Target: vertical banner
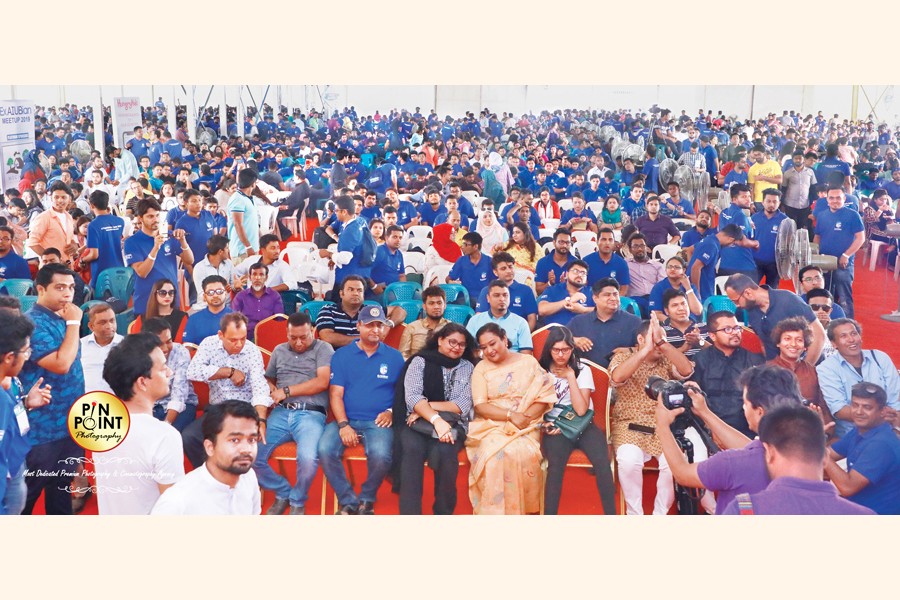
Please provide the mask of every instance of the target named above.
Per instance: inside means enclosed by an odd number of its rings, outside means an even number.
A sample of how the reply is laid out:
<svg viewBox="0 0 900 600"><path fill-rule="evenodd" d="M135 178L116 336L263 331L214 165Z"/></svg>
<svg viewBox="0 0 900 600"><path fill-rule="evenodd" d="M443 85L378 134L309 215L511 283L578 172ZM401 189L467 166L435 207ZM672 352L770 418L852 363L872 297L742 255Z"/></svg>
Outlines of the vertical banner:
<svg viewBox="0 0 900 600"><path fill-rule="evenodd" d="M34 103L30 100L5 100L0 102L0 157L2 157L2 190L17 186L22 177L25 151L35 150L34 115Z"/></svg>
<svg viewBox="0 0 900 600"><path fill-rule="evenodd" d="M139 97L117 97L113 99L112 110L112 122L114 138L114 146L124 149L126 141L132 139L134 132L134 127L142 126L142 117Z"/></svg>

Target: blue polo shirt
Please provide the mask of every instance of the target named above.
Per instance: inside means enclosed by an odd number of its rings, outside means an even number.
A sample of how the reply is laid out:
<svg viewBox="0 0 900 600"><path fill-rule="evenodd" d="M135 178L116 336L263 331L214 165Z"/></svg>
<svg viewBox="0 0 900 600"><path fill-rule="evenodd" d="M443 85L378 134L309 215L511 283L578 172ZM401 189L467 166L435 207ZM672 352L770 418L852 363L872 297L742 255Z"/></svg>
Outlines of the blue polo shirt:
<svg viewBox="0 0 900 600"><path fill-rule="evenodd" d="M464 255L457 259L450 271L449 276L450 280L458 280L467 290L471 298L477 298L481 290L494 278L491 263L491 258L482 252L479 262L474 265L470 258Z"/></svg>
<svg viewBox="0 0 900 600"><path fill-rule="evenodd" d="M565 299L570 296L566 282L560 282L545 289L544 293L540 297L538 301L557 302ZM542 317L543 324L547 325L552 324L567 325L576 314L566 309L564 309L554 314ZM587 285L578 290L586 296L586 300L578 302L581 306L590 307L595 306L592 296L591 290Z"/></svg>
<svg viewBox="0 0 900 600"><path fill-rule="evenodd" d="M508 310L504 316L499 318L494 317L490 310L483 312L479 312L472 316L466 326L467 330L475 337L479 329L487 323L492 322L500 326L506 334L508 339L512 345L511 351L516 352L522 349L533 349L533 344L529 327L525 319Z"/></svg>
<svg viewBox="0 0 900 600"><path fill-rule="evenodd" d="M182 252L180 241L170 237L158 250L156 259L151 270L145 278L135 275L136 279L134 294L134 315L143 315L146 310L147 301L153 284L158 280L163 278L168 279L174 283L176 293L174 306L179 306L179 291L177 283L177 258ZM124 250L126 266L132 266L136 263L144 261L149 256L154 244L154 239L141 231L137 231L125 241Z"/></svg>
<svg viewBox="0 0 900 600"><path fill-rule="evenodd" d="M393 406L394 388L404 365L404 360L400 352L381 342L372 356L368 356L357 341L336 350L331 360L331 385L344 387L343 402L348 420L373 421L379 413Z"/></svg>
<svg viewBox="0 0 900 600"><path fill-rule="evenodd" d="M707 228L704 233L701 234L695 226L682 234L681 243L682 248L687 248L693 246L716 230L713 228Z"/></svg>
<svg viewBox="0 0 900 600"><path fill-rule="evenodd" d="M750 326L762 341L764 347L767 360L771 360L777 357L779 353L775 344L771 339L772 330L782 320L792 317L802 317L809 323L816 321L816 316L810 307L796 294L788 290L772 289L767 285L760 286L769 292L769 299L770 303L768 309L765 313L758 308L747 309L746 312Z"/></svg>
<svg viewBox="0 0 900 600"><path fill-rule="evenodd" d="M418 216L418 212L415 206L410 201L401 200L397 209L398 220L397 225L403 226L409 223L414 218Z"/></svg>
<svg viewBox="0 0 900 600"><path fill-rule="evenodd" d="M664 312L663 299L664 292L669 289L675 289L670 283L667 277L653 285L649 297L649 309L652 311L657 311ZM682 284L677 288L684 292L687 291ZM697 289L692 285L695 294L699 295Z"/></svg>
<svg viewBox="0 0 900 600"><path fill-rule="evenodd" d="M756 269L752 249L735 246L721 248L721 269L730 269L742 271L752 271ZM754 239L752 223L749 218L739 206L733 203L720 213L719 230L732 223L738 224L747 238Z"/></svg>
<svg viewBox="0 0 900 600"><path fill-rule="evenodd" d="M31 273L26 260L22 257L16 254L14 250L10 249L7 254L0 259L0 279L32 279Z"/></svg>
<svg viewBox="0 0 900 600"><path fill-rule="evenodd" d="M847 457L847 470L855 470L869 481L869 484L856 494L849 496L848 500L869 508L879 514L900 515L900 442L888 422L883 424L863 434L855 427L831 447L839 455Z"/></svg>
<svg viewBox="0 0 900 600"><path fill-rule="evenodd" d="M566 210L561 214L560 223L561 226L566 226L574 218L588 218L590 222L596 224L597 222L596 216L592 211L585 207L581 213L576 213L574 209Z"/></svg>
<svg viewBox="0 0 900 600"><path fill-rule="evenodd" d="M514 280L509 286L510 300L509 310L527 320L528 315L537 313L537 304L534 294L529 286L525 285ZM490 310L488 299L488 288L486 285L480 292L475 309L476 313Z"/></svg>
<svg viewBox="0 0 900 600"><path fill-rule="evenodd" d="M380 208L377 205L372 207L365 207L361 210L360 215L362 217L369 223L374 218L382 218L382 213Z"/></svg>
<svg viewBox="0 0 900 600"><path fill-rule="evenodd" d="M98 259L90 263L91 269L91 288L95 287L99 273L108 268L125 267L122 249L122 241L125 222L122 218L111 214L104 214L98 216L88 224L87 247L98 250Z"/></svg>
<svg viewBox="0 0 900 600"><path fill-rule="evenodd" d="M597 280L607 277L612 277L621 285L630 285L630 275L627 263L620 255L613 253L608 262L604 262L598 252L593 252L583 259L588 266L587 285L589 289Z"/></svg>
<svg viewBox="0 0 900 600"><path fill-rule="evenodd" d="M716 264L722 250L721 245L716 235L709 235L695 245L688 267L687 272L691 273L694 263L698 261L702 264L700 283L700 289L701 301L711 296L715 295Z"/></svg>
<svg viewBox="0 0 900 600"><path fill-rule="evenodd" d="M39 378L44 377L43 385L51 385L53 397L49 405L28 412L31 430L28 435L32 446L62 439L70 436L66 423L69 410L77 398L84 394L84 379L81 358L81 347L79 343L75 359L66 373L56 374L39 366L37 363L49 355L58 351L64 340L67 328L65 320L55 313L37 304L24 314L36 325L31 338L32 355L25 362L20 374L20 378L24 390L30 390Z"/></svg>
<svg viewBox="0 0 900 600"><path fill-rule="evenodd" d="M818 219L820 213L830 210L827 201L827 197L817 198L812 208L813 217ZM859 213L859 200L854 194L845 194L845 201L844 208L849 208L855 212Z"/></svg>
<svg viewBox="0 0 900 600"><path fill-rule="evenodd" d="M170 231L174 230L176 224L183 216L187 214L185 210L176 207L169 210L166 214L166 222L169 227Z"/></svg>
<svg viewBox="0 0 900 600"><path fill-rule="evenodd" d="M830 209L818 214L816 222L815 234L820 236L820 252L824 254L839 257L846 252L853 242L856 233L864 231L864 226L859 213L846 206L833 213ZM853 266L855 257L850 255L849 266Z"/></svg>
<svg viewBox="0 0 900 600"><path fill-rule="evenodd" d="M576 259L570 252L567 256L566 264L560 267L554 260L554 252L552 251L536 262L536 269L535 282L549 283L549 273L553 272L555 276L555 281L560 282L563 275L568 270L568 265Z"/></svg>
<svg viewBox="0 0 900 600"><path fill-rule="evenodd" d="M775 263L775 245L780 224L788 217L781 211L776 211L774 215L770 218L766 217L764 212L758 212L750 219L755 227L755 236L760 245L758 250L752 252L757 263L768 264Z"/></svg>
<svg viewBox="0 0 900 600"><path fill-rule="evenodd" d="M233 312L230 306L226 306L221 313L214 314L210 312L209 308L205 308L189 316L185 328L182 338L183 342L195 344L199 345L205 338L218 333L220 329L220 322L222 317L226 314Z"/></svg>
<svg viewBox="0 0 900 600"><path fill-rule="evenodd" d="M131 138L125 145L131 145L130 150L137 160L144 156L148 156L148 151L150 144L146 138L136 139L138 138Z"/></svg>
<svg viewBox="0 0 900 600"><path fill-rule="evenodd" d="M435 227L437 216L444 215L446 221L447 210L443 205L439 204L436 210L431 207L430 203L424 201L419 208L419 214L421 217L421 222L430 226Z"/></svg>
<svg viewBox="0 0 900 600"><path fill-rule="evenodd" d="M405 270L404 262L402 253L399 249L392 254L384 243L377 248L375 260L371 268L371 279L377 284L390 284L399 281L400 275L404 274Z"/></svg>
<svg viewBox="0 0 900 600"><path fill-rule="evenodd" d="M15 386L12 386L11 390L7 391L0 388L0 498L4 498L7 487L7 478L14 476L19 472L31 447L27 437L21 433L16 416L16 406L20 403ZM0 515L4 515L2 502L0 502ZM24 405L19 409L24 411Z"/></svg>
<svg viewBox="0 0 900 600"><path fill-rule="evenodd" d="M211 236L215 233L215 220L212 214L205 210L201 210L198 217L192 217L186 213L178 219L174 225L174 229L181 229L185 231L185 239L195 258L196 261L207 254L207 242Z"/></svg>

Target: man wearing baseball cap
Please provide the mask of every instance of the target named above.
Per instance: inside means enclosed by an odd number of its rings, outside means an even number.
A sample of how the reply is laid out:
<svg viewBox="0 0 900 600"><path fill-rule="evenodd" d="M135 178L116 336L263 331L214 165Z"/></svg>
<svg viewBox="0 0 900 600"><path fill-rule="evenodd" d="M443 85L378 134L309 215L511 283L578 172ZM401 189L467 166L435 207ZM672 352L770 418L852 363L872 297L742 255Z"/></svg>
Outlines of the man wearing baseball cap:
<svg viewBox="0 0 900 600"><path fill-rule="evenodd" d="M383 330L389 324L381 306L364 305L358 314L359 339L336 351L331 361L330 404L335 420L327 425L319 442L318 453L323 472L337 495L339 506L337 514L374 514L374 504L378 490L391 465L393 437L391 426L394 388L405 362L400 352L382 343ZM353 448L363 444L367 461L367 477L358 495L348 480L342 461L345 448Z"/></svg>

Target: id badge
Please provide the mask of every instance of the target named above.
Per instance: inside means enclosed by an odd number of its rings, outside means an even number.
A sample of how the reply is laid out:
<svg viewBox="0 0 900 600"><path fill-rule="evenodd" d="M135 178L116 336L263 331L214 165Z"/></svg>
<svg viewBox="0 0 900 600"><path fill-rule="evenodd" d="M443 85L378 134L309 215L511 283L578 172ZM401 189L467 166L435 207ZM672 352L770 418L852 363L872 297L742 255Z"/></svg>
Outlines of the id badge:
<svg viewBox="0 0 900 600"><path fill-rule="evenodd" d="M30 427L26 409L22 402L18 402L14 408L14 412L20 433L23 436L29 433Z"/></svg>

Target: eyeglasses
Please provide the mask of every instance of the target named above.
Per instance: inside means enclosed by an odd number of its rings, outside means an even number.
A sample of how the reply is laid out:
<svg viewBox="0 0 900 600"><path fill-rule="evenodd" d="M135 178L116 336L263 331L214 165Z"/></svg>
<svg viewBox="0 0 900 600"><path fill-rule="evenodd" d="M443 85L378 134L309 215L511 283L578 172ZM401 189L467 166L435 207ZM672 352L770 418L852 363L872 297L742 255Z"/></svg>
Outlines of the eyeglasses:
<svg viewBox="0 0 900 600"><path fill-rule="evenodd" d="M579 269L572 269L568 272L575 276L579 275L583 275L585 276L587 275L587 271Z"/></svg>
<svg viewBox="0 0 900 600"><path fill-rule="evenodd" d="M666 265L666 269L669 270L683 270L684 268L682 265L678 264L669 264L671 265Z"/></svg>
<svg viewBox="0 0 900 600"><path fill-rule="evenodd" d="M206 295L213 296L218 296L222 295L227 291L223 288L218 288L220 289L215 289L207 290L204 292Z"/></svg>
<svg viewBox="0 0 900 600"><path fill-rule="evenodd" d="M804 282L808 282L823 281L824 279L822 275L818 275L814 276L805 277L801 280Z"/></svg>
<svg viewBox="0 0 900 600"><path fill-rule="evenodd" d="M168 290L163 290L161 289L156 292L158 296L167 296L174 297L175 295L175 291L174 289Z"/></svg>
<svg viewBox="0 0 900 600"><path fill-rule="evenodd" d="M32 348L29 346L30 347L14 352L16 354L20 354L24 355L26 359L30 357L32 353Z"/></svg>
<svg viewBox="0 0 900 600"><path fill-rule="evenodd" d="M460 342L454 339L449 339L448 337L447 342L448 346L452 349L454 349L465 348L466 344L466 341Z"/></svg>
<svg viewBox="0 0 900 600"><path fill-rule="evenodd" d="M810 308L814 311L824 311L827 313L831 313L833 306L828 304L810 304Z"/></svg>
<svg viewBox="0 0 900 600"><path fill-rule="evenodd" d="M572 352L573 348L567 346L563 348L551 348L551 353L558 355L564 355L568 353Z"/></svg>
<svg viewBox="0 0 900 600"><path fill-rule="evenodd" d="M712 333L723 332L730 335L730 334L737 333L742 331L742 327L739 325L734 326L728 326L717 330L713 330Z"/></svg>

